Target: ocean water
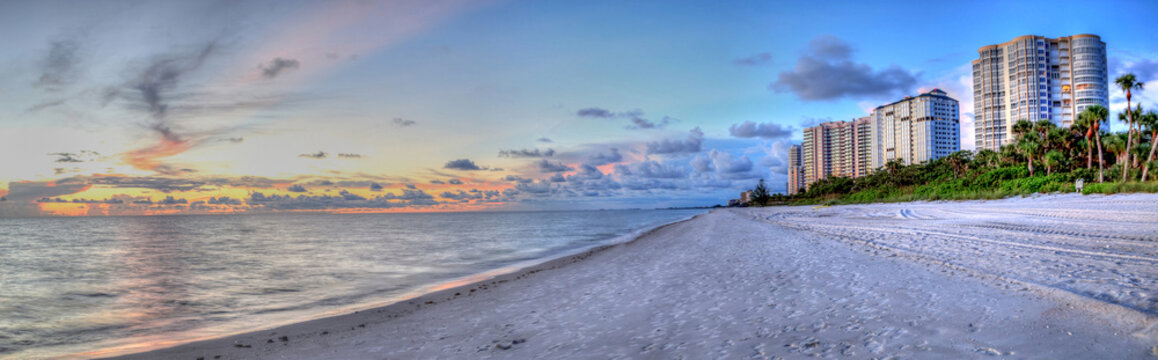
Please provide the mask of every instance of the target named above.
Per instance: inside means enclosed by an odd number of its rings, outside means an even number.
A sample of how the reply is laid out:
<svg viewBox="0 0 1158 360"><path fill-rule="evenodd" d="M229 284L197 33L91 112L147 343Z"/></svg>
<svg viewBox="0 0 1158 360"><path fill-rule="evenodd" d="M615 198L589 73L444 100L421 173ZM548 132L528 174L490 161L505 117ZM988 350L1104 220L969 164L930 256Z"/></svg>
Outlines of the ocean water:
<svg viewBox="0 0 1158 360"><path fill-rule="evenodd" d="M146 349L284 324L386 303L418 293L434 285L485 272L522 266L603 244L627 240L639 231L699 214L703 210L628 210L602 211L406 214L316 214L0 219L0 358L86 357Z"/></svg>

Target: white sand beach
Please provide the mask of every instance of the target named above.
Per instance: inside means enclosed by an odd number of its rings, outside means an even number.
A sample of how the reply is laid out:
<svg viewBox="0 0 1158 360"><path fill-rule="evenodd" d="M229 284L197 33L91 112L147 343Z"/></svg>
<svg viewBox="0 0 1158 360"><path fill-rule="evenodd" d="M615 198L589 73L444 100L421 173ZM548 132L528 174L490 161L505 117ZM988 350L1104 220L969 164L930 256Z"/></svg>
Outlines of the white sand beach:
<svg viewBox="0 0 1158 360"><path fill-rule="evenodd" d="M568 358L759 359L817 356L825 358L1096 358L1109 359L1148 358L1158 353L1158 195L1079 196L1053 195L990 201L934 202L823 207L786 207L722 209L652 231L631 242L560 259L481 282L467 284L381 308L120 357L126 359L324 359Z"/></svg>

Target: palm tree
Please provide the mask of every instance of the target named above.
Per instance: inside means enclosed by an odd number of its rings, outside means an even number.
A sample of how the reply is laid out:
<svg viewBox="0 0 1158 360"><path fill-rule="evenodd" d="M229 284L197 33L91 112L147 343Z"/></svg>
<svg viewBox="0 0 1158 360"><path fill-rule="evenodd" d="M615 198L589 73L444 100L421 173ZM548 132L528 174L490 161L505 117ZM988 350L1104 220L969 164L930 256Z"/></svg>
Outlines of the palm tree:
<svg viewBox="0 0 1158 360"><path fill-rule="evenodd" d="M1142 126L1140 117L1144 114L1143 109L1141 104L1137 104L1134 108L1132 114L1134 114L1135 119L1134 123L1135 127L1136 136L1131 144L1132 153L1131 155L1133 160L1131 163L1134 168L1140 167L1141 155L1137 154L1142 137Z"/></svg>
<svg viewBox="0 0 1158 360"><path fill-rule="evenodd" d="M1052 169L1057 167L1063 164L1066 158L1066 156L1060 151L1056 150L1052 150L1047 152L1043 158L1043 163L1045 164L1047 171L1047 176L1052 174Z"/></svg>
<svg viewBox="0 0 1158 360"><path fill-rule="evenodd" d="M1115 163L1122 166L1124 162L1124 157L1126 154L1126 133L1112 133L1107 135L1104 139L1105 150L1115 155Z"/></svg>
<svg viewBox="0 0 1158 360"><path fill-rule="evenodd" d="M1033 131L1034 124L1027 120L1023 119L1016 122L1013 126L1012 130L1015 136L1015 138L1019 138L1025 135L1031 131Z"/></svg>
<svg viewBox="0 0 1158 360"><path fill-rule="evenodd" d="M945 157L944 160L953 170L954 175L957 177L961 177L965 176L965 173L969 171L969 166L972 156L972 152L968 150L960 150Z"/></svg>
<svg viewBox="0 0 1158 360"><path fill-rule="evenodd" d="M1037 130L1036 123L1023 119L1015 123L1012 129L1015 135L1016 142L1014 144L1015 148L1023 153L1027 159L1027 164L1030 176L1034 173L1033 160L1036 154L1041 147Z"/></svg>
<svg viewBox="0 0 1158 360"><path fill-rule="evenodd" d="M1034 174L1034 159L1039 151L1043 148L1040 140L1034 136L1025 136L1018 138L1017 147L1024 152L1027 158L1027 162L1029 174L1032 178Z"/></svg>
<svg viewBox="0 0 1158 360"><path fill-rule="evenodd" d="M1045 144L1047 145L1047 149L1046 156L1055 152L1064 159L1066 154L1069 154L1069 141L1070 139L1068 131L1051 123L1047 127L1048 131L1044 135ZM1047 162L1047 174L1052 174L1051 167Z"/></svg>
<svg viewBox="0 0 1158 360"><path fill-rule="evenodd" d="M984 149L977 152L975 156L973 161L977 164L977 167L995 168L999 166L1000 160L1000 154L992 150Z"/></svg>
<svg viewBox="0 0 1158 360"><path fill-rule="evenodd" d="M1109 110L1099 105L1094 105L1086 108L1079 117L1087 117L1092 125L1092 131L1095 137L1097 147L1099 170L1099 175L1098 179L1099 183L1104 182L1104 168L1103 149L1100 129L1100 125L1109 115Z"/></svg>
<svg viewBox="0 0 1158 360"><path fill-rule="evenodd" d="M1142 181L1146 181L1150 164L1154 161L1156 145L1156 139L1158 139L1158 113L1152 110L1140 116L1139 120L1140 126L1144 126L1151 132L1149 153L1143 168Z"/></svg>
<svg viewBox="0 0 1158 360"><path fill-rule="evenodd" d="M1084 134L1085 144L1087 151L1086 161L1087 163L1087 169L1092 169L1093 151L1093 145L1091 137L1095 134L1094 133L1097 121L1091 112L1087 111L1084 111L1079 114L1077 121L1071 126L1071 129L1083 134Z"/></svg>
<svg viewBox="0 0 1158 360"><path fill-rule="evenodd" d="M1131 108L1132 90L1143 90L1144 83L1136 80L1135 74L1129 73L1119 76L1115 81L1116 85L1125 92L1127 100L1127 106L1126 111L1127 115L1128 129L1126 144L1126 149L1129 149L1133 143L1134 122L1133 115ZM1126 181L1129 168L1129 152L1127 151L1123 173L1123 182Z"/></svg>

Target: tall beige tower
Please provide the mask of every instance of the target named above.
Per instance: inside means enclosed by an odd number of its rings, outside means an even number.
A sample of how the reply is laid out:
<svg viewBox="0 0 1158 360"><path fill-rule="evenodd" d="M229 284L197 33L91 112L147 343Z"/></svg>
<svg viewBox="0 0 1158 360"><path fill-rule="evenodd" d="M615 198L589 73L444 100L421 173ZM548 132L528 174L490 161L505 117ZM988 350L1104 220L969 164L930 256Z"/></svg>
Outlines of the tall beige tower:
<svg viewBox="0 0 1158 360"><path fill-rule="evenodd" d="M1036 121L1046 119L1060 126L1070 126L1080 112L1092 105L1108 106L1108 83L1106 45L1097 35L1080 34L1055 38L1032 35L1021 36L1003 44L983 46L978 50L980 57L972 62L975 127L975 142L977 150L987 149L997 151L1003 146L1013 142L1012 127L1019 120Z"/></svg>
<svg viewBox="0 0 1158 360"><path fill-rule="evenodd" d="M788 176L786 193L789 195L794 195L804 190L803 155L802 147L799 145L791 145L788 150Z"/></svg>
<svg viewBox="0 0 1158 360"><path fill-rule="evenodd" d="M822 123L817 126L804 129L804 137L802 146L803 156L803 182L806 186L829 176L854 178L867 175L871 170L869 157L871 153L871 122L869 117L863 117L849 121L839 121Z"/></svg>

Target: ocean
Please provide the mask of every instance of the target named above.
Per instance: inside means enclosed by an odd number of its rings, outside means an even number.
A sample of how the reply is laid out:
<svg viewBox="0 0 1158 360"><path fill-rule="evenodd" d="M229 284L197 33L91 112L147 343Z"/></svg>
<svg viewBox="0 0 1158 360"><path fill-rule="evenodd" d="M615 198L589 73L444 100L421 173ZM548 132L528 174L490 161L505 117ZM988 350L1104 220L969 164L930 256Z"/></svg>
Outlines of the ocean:
<svg viewBox="0 0 1158 360"><path fill-rule="evenodd" d="M417 214L308 214L0 219L0 358L38 358L68 356L96 350L145 349L264 328L381 305L424 292L436 285L477 274L525 266L599 245L625 241L645 230L705 212L701 210L617 210L607 211L429 213Z"/></svg>

